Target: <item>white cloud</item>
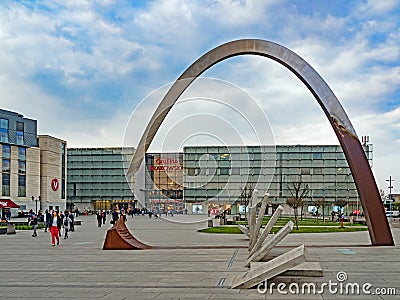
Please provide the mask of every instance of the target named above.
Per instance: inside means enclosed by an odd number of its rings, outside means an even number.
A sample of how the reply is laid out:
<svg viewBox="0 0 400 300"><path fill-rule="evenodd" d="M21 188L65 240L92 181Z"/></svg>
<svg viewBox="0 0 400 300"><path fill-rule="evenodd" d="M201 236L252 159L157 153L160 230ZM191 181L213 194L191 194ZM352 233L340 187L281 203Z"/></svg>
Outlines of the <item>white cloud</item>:
<svg viewBox="0 0 400 300"><path fill-rule="evenodd" d="M380 14L384 13L389 12L399 6L399 2L396 0L387 0L379 1L373 0L369 0L365 3L362 3L359 7L359 11L365 13L369 15Z"/></svg>
<svg viewBox="0 0 400 300"><path fill-rule="evenodd" d="M29 117L38 119L41 133L49 133L66 139L74 146L119 145L128 116L128 107L142 98L144 93L178 77L184 69L206 51L225 41L246 37L274 40L292 49L312 65L327 82L342 103L359 135L369 134L375 146L375 168L380 184L389 173L400 181L400 171L395 168L398 164L399 121L398 112L400 40L398 14L392 12L400 7L398 1L365 1L352 11L335 16L333 12L325 17L317 11L312 17L298 13L292 1L170 1L164 0L141 3L134 7L127 1L100 0L94 1L68 1L40 1L47 9L31 9L17 2L6 3L0 11L0 104L2 108L20 112ZM214 67L206 74L236 83L256 98L269 117L278 143L332 143L336 140L330 127L313 97L304 85L285 68L267 59L258 57L247 57L229 60ZM118 92L106 94L110 89Z"/></svg>

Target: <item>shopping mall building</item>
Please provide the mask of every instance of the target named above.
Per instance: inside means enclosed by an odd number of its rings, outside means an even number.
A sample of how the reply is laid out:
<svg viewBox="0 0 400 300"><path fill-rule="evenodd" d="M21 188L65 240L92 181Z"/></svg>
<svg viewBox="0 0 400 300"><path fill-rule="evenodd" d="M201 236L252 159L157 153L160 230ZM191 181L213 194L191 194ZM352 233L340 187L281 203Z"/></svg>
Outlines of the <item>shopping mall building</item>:
<svg viewBox="0 0 400 300"><path fill-rule="evenodd" d="M146 153L144 164L134 178L126 179L124 169L124 162L129 162L134 150L130 149L127 157L123 153L123 148L80 148L68 149L67 206L81 210L91 210L121 208L129 209L145 207L155 211L164 212L172 209L177 213L201 214L216 213L226 210L233 214L244 213L250 190L256 190L254 194L259 200L268 194L270 211L279 204L285 204L288 198L292 197L290 191L292 186L301 182L300 189L308 189L304 207L304 213L313 211L316 200L323 202L325 216L329 215L333 210L337 210L336 203L339 199L346 201L345 213L349 213L355 210L361 210L357 191L345 157L339 145L280 145L278 146L202 146L184 147L183 153ZM372 145L364 144L364 151L372 164ZM322 215L322 207L318 210Z"/></svg>
<svg viewBox="0 0 400 300"><path fill-rule="evenodd" d="M22 115L17 113L0 109L0 150L2 163L0 193L0 207L1 217L3 218L8 210L15 216L19 213L26 212L30 210L36 211L48 209L65 209L66 201L66 141L46 135L37 135L37 121L23 117Z"/></svg>
<svg viewBox="0 0 400 300"><path fill-rule="evenodd" d="M338 200L346 201L345 213L350 213L361 209L356 188L346 159L340 145L280 145L278 146L233 146L229 147L217 146L201 146L185 147L182 153L160 153L146 154L145 166L135 180L135 196L147 207L161 211L173 209L177 212L199 214L216 213L227 209L232 214L243 213L250 194L249 190L256 190L255 196L259 199L268 196L271 210L279 204L285 204L288 198L293 197L290 192L295 184L300 185L300 189L308 189L304 207L306 213L315 209L316 200L323 203L324 211L320 208L319 212L328 216L333 210L338 211L336 204ZM367 157L372 165L372 145L365 144L363 147Z"/></svg>

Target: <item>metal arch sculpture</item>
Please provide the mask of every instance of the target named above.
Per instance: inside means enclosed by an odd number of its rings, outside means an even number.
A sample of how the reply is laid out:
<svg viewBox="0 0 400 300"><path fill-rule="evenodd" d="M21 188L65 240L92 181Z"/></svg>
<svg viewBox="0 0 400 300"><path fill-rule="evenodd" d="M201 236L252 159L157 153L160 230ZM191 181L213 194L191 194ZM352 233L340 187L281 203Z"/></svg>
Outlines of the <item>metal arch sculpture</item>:
<svg viewBox="0 0 400 300"><path fill-rule="evenodd" d="M365 215L372 245L394 245L393 239L376 183L369 164L360 142L352 125L342 106L330 88L320 75L304 60L294 52L278 44L269 41L256 39L243 39L226 43L215 48L205 54L196 61L179 77L166 94L153 115L142 136L128 170L128 175L133 175L139 168L144 156L161 124L176 101L195 79L208 69L219 62L231 57L242 55L257 55L266 57L278 62L294 73L307 87L320 105L331 125L338 139L346 157L354 179Z"/></svg>

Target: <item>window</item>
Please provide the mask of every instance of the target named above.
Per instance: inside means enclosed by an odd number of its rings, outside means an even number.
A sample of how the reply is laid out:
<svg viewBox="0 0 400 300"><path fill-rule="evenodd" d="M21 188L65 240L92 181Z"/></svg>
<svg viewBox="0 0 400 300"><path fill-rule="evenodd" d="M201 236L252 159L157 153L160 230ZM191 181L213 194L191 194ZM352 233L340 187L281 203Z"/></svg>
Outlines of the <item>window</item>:
<svg viewBox="0 0 400 300"><path fill-rule="evenodd" d="M11 149L10 145L3 145L2 150L2 155L3 159L10 159L11 155Z"/></svg>
<svg viewBox="0 0 400 300"><path fill-rule="evenodd" d="M16 143L20 145L24 144L24 123L20 122L16 122Z"/></svg>
<svg viewBox="0 0 400 300"><path fill-rule="evenodd" d="M25 161L26 159L26 148L22 147L19 147L18 150L18 160Z"/></svg>
<svg viewBox="0 0 400 300"><path fill-rule="evenodd" d="M252 174L255 175L260 175L261 173L261 168L253 168Z"/></svg>
<svg viewBox="0 0 400 300"><path fill-rule="evenodd" d="M318 152L314 153L313 154L313 159L322 159L322 153Z"/></svg>
<svg viewBox="0 0 400 300"><path fill-rule="evenodd" d="M240 168L238 167L233 167L232 170L232 175L240 175Z"/></svg>
<svg viewBox="0 0 400 300"><path fill-rule="evenodd" d="M24 175L18 175L18 197L26 197L26 176Z"/></svg>
<svg viewBox="0 0 400 300"><path fill-rule="evenodd" d="M220 175L229 175L229 168L220 168Z"/></svg>
<svg viewBox="0 0 400 300"><path fill-rule="evenodd" d="M314 168L313 170L313 174L316 175L322 175L323 173L323 169L321 168Z"/></svg>
<svg viewBox="0 0 400 300"><path fill-rule="evenodd" d="M195 172L196 169L194 168L187 168L187 175L191 176L195 176L196 175Z"/></svg>
<svg viewBox="0 0 400 300"><path fill-rule="evenodd" d="M10 175L8 174L4 174L3 172L2 177L2 196L10 196Z"/></svg>
<svg viewBox="0 0 400 300"><path fill-rule="evenodd" d="M301 168L301 175L310 175L310 168Z"/></svg>
<svg viewBox="0 0 400 300"><path fill-rule="evenodd" d="M3 159L2 164L2 172L9 173L10 173L10 160L8 159Z"/></svg>
<svg viewBox="0 0 400 300"><path fill-rule="evenodd" d="M9 137L9 123L7 119L0 118L0 142L9 142L8 135Z"/></svg>
<svg viewBox="0 0 400 300"><path fill-rule="evenodd" d="M18 173L21 174L25 174L26 172L26 162L24 161L19 161L18 164Z"/></svg>

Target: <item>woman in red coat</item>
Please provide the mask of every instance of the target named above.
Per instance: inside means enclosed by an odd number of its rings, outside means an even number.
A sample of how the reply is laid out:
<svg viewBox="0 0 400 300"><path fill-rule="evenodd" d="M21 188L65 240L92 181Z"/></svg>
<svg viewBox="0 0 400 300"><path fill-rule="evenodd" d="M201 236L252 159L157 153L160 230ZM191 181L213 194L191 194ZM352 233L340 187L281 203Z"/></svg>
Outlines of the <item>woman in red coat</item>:
<svg viewBox="0 0 400 300"><path fill-rule="evenodd" d="M53 211L53 214L51 218L50 219L50 230L51 236L52 246L55 246L55 239L57 239L57 246L59 243L59 230L60 230L62 225L61 220L62 219L58 216L58 212L57 211Z"/></svg>

